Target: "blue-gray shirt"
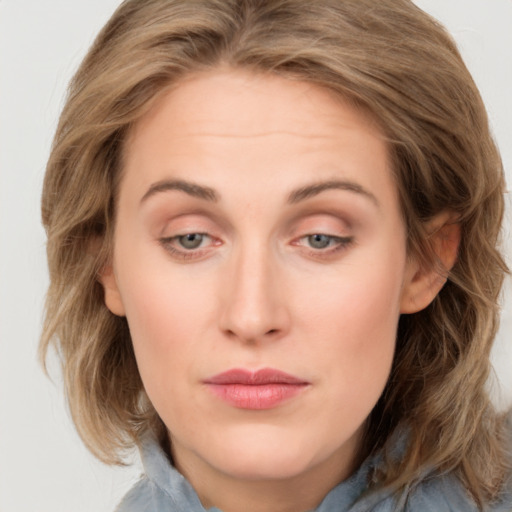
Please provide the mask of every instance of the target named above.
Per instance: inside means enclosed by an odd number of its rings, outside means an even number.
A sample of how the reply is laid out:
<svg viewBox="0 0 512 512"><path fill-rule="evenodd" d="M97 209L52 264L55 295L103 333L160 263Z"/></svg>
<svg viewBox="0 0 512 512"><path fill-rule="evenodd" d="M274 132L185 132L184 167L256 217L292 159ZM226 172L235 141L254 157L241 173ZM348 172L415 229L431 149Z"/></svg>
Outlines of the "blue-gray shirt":
<svg viewBox="0 0 512 512"><path fill-rule="evenodd" d="M368 493L368 481L378 459L370 457L352 476L335 487L325 498L314 512L473 512L477 512L477 507L453 474L441 475L427 477L412 489L405 490L400 496L393 495L389 490L380 490ZM206 512L196 493L190 484L170 463L167 457L155 440L148 439L143 443L141 454L145 473L124 498L115 512ZM490 508L490 512L512 512L512 492L504 495L500 501ZM210 508L209 512L219 512L218 508Z"/></svg>

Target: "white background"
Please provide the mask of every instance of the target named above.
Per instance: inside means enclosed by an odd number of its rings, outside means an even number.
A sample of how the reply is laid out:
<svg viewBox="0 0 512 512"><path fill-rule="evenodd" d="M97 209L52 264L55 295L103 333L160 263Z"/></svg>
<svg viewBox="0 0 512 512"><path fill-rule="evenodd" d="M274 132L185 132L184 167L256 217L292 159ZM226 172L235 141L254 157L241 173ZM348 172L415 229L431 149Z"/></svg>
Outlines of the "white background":
<svg viewBox="0 0 512 512"><path fill-rule="evenodd" d="M57 372L53 384L43 374L35 358L41 323L44 293L48 282L45 259L45 236L40 224L39 203L45 163L68 81L97 32L117 6L119 0L0 0L0 512L109 512L137 477L140 470L136 467L122 469L106 467L93 459L81 444L69 420ZM502 153L510 187L512 178L512 0L417 0L419 5L445 23L458 42L464 57L478 84L488 108L493 129ZM493 358L503 393L494 392L502 407L512 398L512 298L510 292L504 303L503 321ZM510 234L512 204L510 194L507 225ZM508 239L507 256L511 264L512 245Z"/></svg>

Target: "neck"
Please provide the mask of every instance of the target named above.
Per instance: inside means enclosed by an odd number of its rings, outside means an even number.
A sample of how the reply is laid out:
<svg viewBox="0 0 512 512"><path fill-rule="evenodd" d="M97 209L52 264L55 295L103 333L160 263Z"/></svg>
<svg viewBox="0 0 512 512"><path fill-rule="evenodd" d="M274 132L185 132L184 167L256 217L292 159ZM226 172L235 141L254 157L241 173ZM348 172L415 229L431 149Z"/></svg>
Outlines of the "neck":
<svg viewBox="0 0 512 512"><path fill-rule="evenodd" d="M349 446L345 446L343 452L336 453L300 474L281 478L264 479L260 478L241 478L220 472L192 453L186 453L173 446L173 459L177 468L191 483L205 509L216 507L224 512L280 512L304 512L314 510L335 486L347 478L358 466L360 461L355 457L360 440L358 435Z"/></svg>

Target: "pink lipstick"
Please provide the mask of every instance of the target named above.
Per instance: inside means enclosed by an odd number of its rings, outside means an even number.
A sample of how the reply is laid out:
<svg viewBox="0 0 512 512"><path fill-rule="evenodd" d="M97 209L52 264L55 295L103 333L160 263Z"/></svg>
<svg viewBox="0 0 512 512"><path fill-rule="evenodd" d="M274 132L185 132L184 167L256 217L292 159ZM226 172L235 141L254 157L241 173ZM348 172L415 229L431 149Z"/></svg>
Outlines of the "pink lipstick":
<svg viewBox="0 0 512 512"><path fill-rule="evenodd" d="M265 368L254 372L243 369L233 369L214 376L204 381L205 384L212 393L234 407L245 409L258 410L271 409L292 398L303 391L311 383L276 369Z"/></svg>

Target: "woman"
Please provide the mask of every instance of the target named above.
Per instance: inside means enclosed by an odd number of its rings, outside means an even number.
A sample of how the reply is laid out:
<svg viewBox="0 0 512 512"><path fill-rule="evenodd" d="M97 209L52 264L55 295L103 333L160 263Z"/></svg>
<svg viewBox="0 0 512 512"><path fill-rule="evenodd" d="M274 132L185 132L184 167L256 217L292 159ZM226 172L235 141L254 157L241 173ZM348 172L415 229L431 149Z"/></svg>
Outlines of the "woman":
<svg viewBox="0 0 512 512"><path fill-rule="evenodd" d="M490 350L498 322L497 300L506 268L497 247L503 211L504 176L479 94L445 29L408 1L299 1L132 0L123 3L98 37L71 84L48 165L43 195L43 220L48 233L50 280L42 356L53 339L61 352L71 411L84 442L103 462L121 463L123 450L139 445L147 473L121 503L119 510L322 510L510 510L512 502L506 481L510 473L503 419L495 412L485 390Z"/></svg>

